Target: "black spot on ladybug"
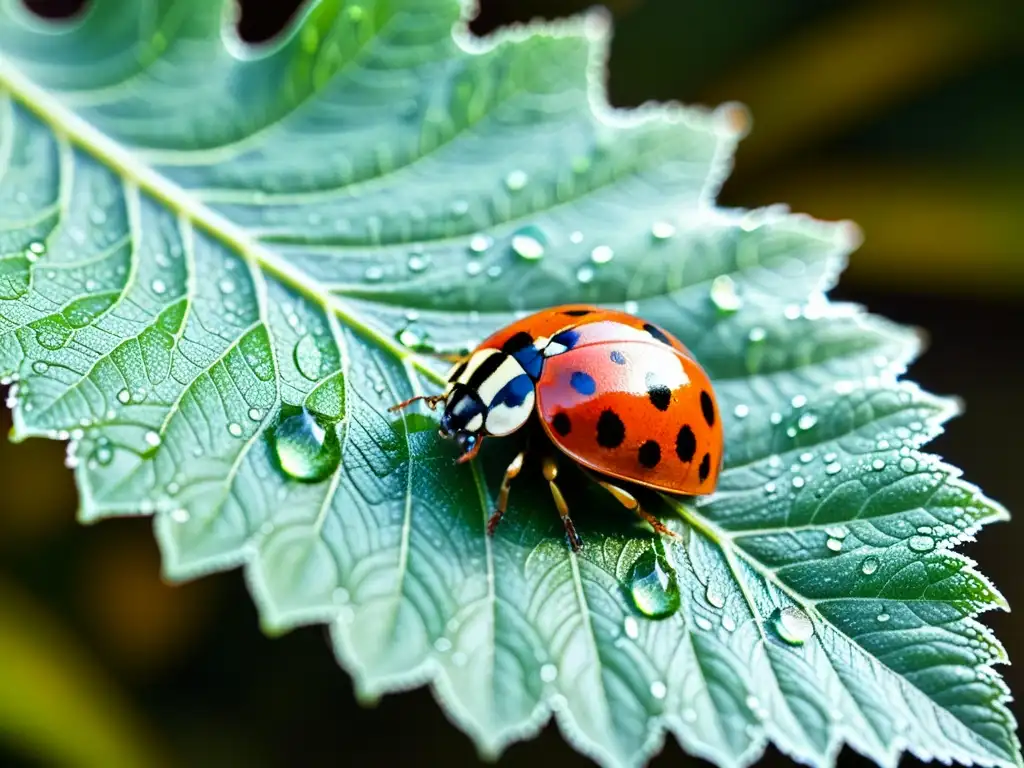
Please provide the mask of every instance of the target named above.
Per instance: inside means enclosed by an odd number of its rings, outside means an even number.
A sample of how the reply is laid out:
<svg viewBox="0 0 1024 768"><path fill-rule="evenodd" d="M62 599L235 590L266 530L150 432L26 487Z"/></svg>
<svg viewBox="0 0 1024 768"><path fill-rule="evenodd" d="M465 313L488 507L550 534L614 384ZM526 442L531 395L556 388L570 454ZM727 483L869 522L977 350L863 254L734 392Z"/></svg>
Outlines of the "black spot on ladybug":
<svg viewBox="0 0 1024 768"><path fill-rule="evenodd" d="M710 470L710 460L711 458L709 453L705 453L698 468L698 473L700 484L707 480Z"/></svg>
<svg viewBox="0 0 1024 768"><path fill-rule="evenodd" d="M676 453L680 460L687 463L692 461L696 448L696 440L692 428L688 425L684 425L678 432L676 440Z"/></svg>
<svg viewBox="0 0 1024 768"><path fill-rule="evenodd" d="M661 453L660 446L656 441L648 440L639 447L638 454L638 459L640 464L645 467L651 469L657 466L661 458Z"/></svg>
<svg viewBox="0 0 1024 768"><path fill-rule="evenodd" d="M713 403L711 398L707 391L702 390L700 394L700 400L702 412L705 420L708 426L713 426L715 422L715 412Z"/></svg>
<svg viewBox="0 0 1024 768"><path fill-rule="evenodd" d="M610 353L610 358L612 362L618 365L624 365L627 361L625 356L619 351L615 350Z"/></svg>
<svg viewBox="0 0 1024 768"><path fill-rule="evenodd" d="M606 409L600 414L597 424L597 441L600 446L605 448L612 449L616 448L623 442L625 435L625 425L617 414L612 409Z"/></svg>
<svg viewBox="0 0 1024 768"><path fill-rule="evenodd" d="M552 426L557 433L563 437L567 435L571 432L571 422L569 416L564 412L557 412L552 419Z"/></svg>
<svg viewBox="0 0 1024 768"><path fill-rule="evenodd" d="M574 390L583 395L592 395L596 390L596 384L593 378L588 374L582 371L576 371L571 374L570 380L570 384Z"/></svg>
<svg viewBox="0 0 1024 768"><path fill-rule="evenodd" d="M511 355L523 348L533 344L534 338L527 331L521 331L516 333L504 342L501 348L502 352Z"/></svg>
<svg viewBox="0 0 1024 768"><path fill-rule="evenodd" d="M671 401L671 390L664 384L659 381L657 375L653 372L648 372L645 378L648 396L654 407L661 411L667 410Z"/></svg>
<svg viewBox="0 0 1024 768"><path fill-rule="evenodd" d="M661 329L654 325L646 322L643 326L644 330L657 340L667 345L671 346L671 342L669 339Z"/></svg>
<svg viewBox="0 0 1024 768"><path fill-rule="evenodd" d="M578 309L574 310L566 310L561 313L568 316L579 317L584 316L588 314L591 314L593 310L587 309Z"/></svg>

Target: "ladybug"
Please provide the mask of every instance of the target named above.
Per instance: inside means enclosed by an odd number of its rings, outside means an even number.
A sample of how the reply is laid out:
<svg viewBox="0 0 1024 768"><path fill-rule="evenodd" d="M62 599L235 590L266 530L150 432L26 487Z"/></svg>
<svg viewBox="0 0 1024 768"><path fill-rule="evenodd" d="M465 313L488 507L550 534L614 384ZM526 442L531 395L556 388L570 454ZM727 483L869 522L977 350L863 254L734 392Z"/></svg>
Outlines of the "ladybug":
<svg viewBox="0 0 1024 768"><path fill-rule="evenodd" d="M457 464L474 459L486 437L508 436L525 426L535 412L551 444L594 476L594 480L661 534L675 535L641 507L635 496L620 486L621 481L674 494L701 495L714 491L723 461L723 431L716 400L709 378L686 347L666 331L633 315L588 305L566 305L540 311L499 330L452 367L443 394L414 397L389 409L394 412L422 399L432 409L444 403L439 435L454 440L462 451ZM556 481L559 469L553 452L543 459L542 470L574 551L583 546ZM505 472L494 512L487 523L491 535L506 510L512 480L521 472L527 449L517 453Z"/></svg>

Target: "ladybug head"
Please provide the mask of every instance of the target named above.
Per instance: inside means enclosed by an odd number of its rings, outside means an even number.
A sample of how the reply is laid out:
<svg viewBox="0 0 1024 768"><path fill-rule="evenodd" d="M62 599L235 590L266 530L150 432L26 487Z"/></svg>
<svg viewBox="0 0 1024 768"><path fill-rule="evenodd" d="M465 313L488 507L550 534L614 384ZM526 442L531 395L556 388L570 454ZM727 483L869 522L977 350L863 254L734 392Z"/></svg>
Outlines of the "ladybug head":
<svg viewBox="0 0 1024 768"><path fill-rule="evenodd" d="M447 439L454 439L465 455L472 452L482 436L486 409L478 395L464 384L456 384L445 400L445 408L440 420L440 435Z"/></svg>

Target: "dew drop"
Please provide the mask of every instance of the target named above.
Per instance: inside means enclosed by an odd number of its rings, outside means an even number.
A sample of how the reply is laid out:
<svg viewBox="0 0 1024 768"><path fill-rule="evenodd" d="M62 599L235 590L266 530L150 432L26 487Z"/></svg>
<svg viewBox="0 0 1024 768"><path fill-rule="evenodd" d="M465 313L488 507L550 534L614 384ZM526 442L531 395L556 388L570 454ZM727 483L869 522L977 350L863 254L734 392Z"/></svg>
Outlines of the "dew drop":
<svg viewBox="0 0 1024 768"><path fill-rule="evenodd" d="M219 281L219 289L222 294L228 295L234 293L236 287L234 281L228 278L225 278Z"/></svg>
<svg viewBox="0 0 1024 768"><path fill-rule="evenodd" d="M792 486L797 489L801 488L805 485L805 481L803 477L797 476L792 479Z"/></svg>
<svg viewBox="0 0 1024 768"><path fill-rule="evenodd" d="M190 514L187 509L180 508L174 510L170 513L170 517L173 522L180 524L186 524L190 519Z"/></svg>
<svg viewBox="0 0 1024 768"><path fill-rule="evenodd" d="M505 177L505 187L511 191L518 191L523 189L528 182L529 178L527 173L522 170L513 170Z"/></svg>
<svg viewBox="0 0 1024 768"><path fill-rule="evenodd" d="M667 694L667 688L664 682L658 681L651 682L650 690L652 697L659 700L664 699Z"/></svg>
<svg viewBox="0 0 1024 768"><path fill-rule="evenodd" d="M487 251L493 244L493 238L485 234L477 234L472 236L469 242L469 250L475 254L481 254Z"/></svg>
<svg viewBox="0 0 1024 768"><path fill-rule="evenodd" d="M410 256L407 262L407 266L410 271L416 273L423 272L429 265L429 257L422 254L417 253Z"/></svg>
<svg viewBox="0 0 1024 768"><path fill-rule="evenodd" d="M261 410L257 408L251 408L248 412L249 418L253 421L260 421L263 415Z"/></svg>
<svg viewBox="0 0 1024 768"><path fill-rule="evenodd" d="M669 239L675 235L676 229L674 225L668 222L661 221L653 223L651 230L651 234L654 239L661 241Z"/></svg>
<svg viewBox="0 0 1024 768"><path fill-rule="evenodd" d="M770 618L772 626L779 638L790 645L796 646L803 645L814 633L813 623L804 611L794 606L789 606L775 609Z"/></svg>
<svg viewBox="0 0 1024 768"><path fill-rule="evenodd" d="M841 551L843 545L841 540L834 538L829 538L826 543L827 548L833 552L837 552Z"/></svg>
<svg viewBox="0 0 1024 768"><path fill-rule="evenodd" d="M569 236L570 243L578 244L582 242L584 238L583 232L578 230L572 231Z"/></svg>
<svg viewBox="0 0 1024 768"><path fill-rule="evenodd" d="M145 442L151 447L155 448L159 446L162 441L160 436L157 432L153 431L148 431L144 437Z"/></svg>
<svg viewBox="0 0 1024 768"><path fill-rule="evenodd" d="M501 265L493 265L487 268L486 273L489 277L493 278L497 278L501 275L503 271Z"/></svg>
<svg viewBox="0 0 1024 768"><path fill-rule="evenodd" d="M807 403L807 397L801 394L795 396L791 399L791 403L792 407L798 409L804 407Z"/></svg>
<svg viewBox="0 0 1024 768"><path fill-rule="evenodd" d="M708 585L706 592L706 599L709 604L716 608L721 608L725 605L725 600L723 596L716 592L712 586Z"/></svg>
<svg viewBox="0 0 1024 768"><path fill-rule="evenodd" d="M627 636L631 639L637 639L639 635L639 626L635 617L627 616L624 621L624 630Z"/></svg>
<svg viewBox="0 0 1024 768"><path fill-rule="evenodd" d="M769 417L770 424L776 425L780 424L782 420L782 414L778 412L772 412Z"/></svg>
<svg viewBox="0 0 1024 768"><path fill-rule="evenodd" d="M748 334L748 340L753 343L763 342L766 337L766 332L764 328L758 327L753 327Z"/></svg>
<svg viewBox="0 0 1024 768"><path fill-rule="evenodd" d="M891 617L888 613L882 612L877 615L876 620L881 623L884 623L889 621Z"/></svg>
<svg viewBox="0 0 1024 768"><path fill-rule="evenodd" d="M165 282L159 279L154 279L151 284L151 288L154 294L161 295L165 294L167 289Z"/></svg>
<svg viewBox="0 0 1024 768"><path fill-rule="evenodd" d="M733 632L736 628L736 624L734 620L731 616L726 615L722 619L722 625L724 629L728 632Z"/></svg>
<svg viewBox="0 0 1024 768"><path fill-rule="evenodd" d="M543 665L540 670L540 675L542 682L549 683L556 681L558 674L558 668L553 664L548 663Z"/></svg>
<svg viewBox="0 0 1024 768"><path fill-rule="evenodd" d="M339 465L341 458L340 442L334 424L319 422L310 411L304 409L281 419L273 431L273 439L276 456L283 471L291 478L307 482L318 482L328 477Z"/></svg>
<svg viewBox="0 0 1024 768"><path fill-rule="evenodd" d="M590 266L579 267L576 273L577 281L583 284L589 284L593 279L594 275L594 271Z"/></svg>
<svg viewBox="0 0 1024 768"><path fill-rule="evenodd" d="M744 404L738 404L734 409L734 414L738 419L742 419L746 418L749 414L749 407Z"/></svg>
<svg viewBox="0 0 1024 768"><path fill-rule="evenodd" d="M596 264L605 264L611 261L614 256L614 251L609 245L597 245L591 252L591 261Z"/></svg>
<svg viewBox="0 0 1024 768"><path fill-rule="evenodd" d="M437 651L441 653L447 653L452 647L452 642L447 638L443 637L439 637L434 641L434 646Z"/></svg>
<svg viewBox="0 0 1024 768"><path fill-rule="evenodd" d="M879 566L879 560L875 557L872 556L865 559L862 564L861 570L864 575L870 575L876 572Z"/></svg>
<svg viewBox="0 0 1024 768"><path fill-rule="evenodd" d="M311 381L317 381L321 378L322 354L313 335L307 334L300 339L293 350L293 358L297 368L304 377Z"/></svg>
<svg viewBox="0 0 1024 768"><path fill-rule="evenodd" d="M32 364L32 368L35 373L40 375L44 374L49 370L49 366L46 362L42 361L38 361Z"/></svg>
<svg viewBox="0 0 1024 768"><path fill-rule="evenodd" d="M901 470L907 473L914 473L917 469L917 464L916 460L910 457L906 457L900 460L899 466Z"/></svg>
<svg viewBox="0 0 1024 768"><path fill-rule="evenodd" d="M833 462L826 466L825 470L827 475L833 475L839 473L842 469L842 465L837 462Z"/></svg>
<svg viewBox="0 0 1024 768"><path fill-rule="evenodd" d="M701 629L705 631L711 630L713 626L711 621L705 617L701 616L696 618L695 621L696 625Z"/></svg>
<svg viewBox="0 0 1024 768"><path fill-rule="evenodd" d="M805 464L810 463L814 458L814 454L810 452L804 452L799 457L800 461Z"/></svg>
<svg viewBox="0 0 1024 768"><path fill-rule="evenodd" d="M467 261L465 268L466 273L471 276L479 275L483 270L483 264L479 261Z"/></svg>
<svg viewBox="0 0 1024 768"><path fill-rule="evenodd" d="M632 300L627 300L624 304L623 309L626 313L636 315L639 311L639 302Z"/></svg>
<svg viewBox="0 0 1024 768"><path fill-rule="evenodd" d="M735 282L727 275L720 275L714 279L711 286L710 293L711 302L723 313L732 313L737 311L742 305L742 301L737 292Z"/></svg>
<svg viewBox="0 0 1024 768"><path fill-rule="evenodd" d="M646 616L658 619L670 616L676 612L680 605L680 594L675 572L666 560L651 548L643 554L632 566L627 582L630 594L637 609Z"/></svg>
<svg viewBox="0 0 1024 768"><path fill-rule="evenodd" d="M383 278L384 274L383 268L379 266L369 266L364 272L364 279L370 282L375 282L379 281Z"/></svg>
<svg viewBox="0 0 1024 768"><path fill-rule="evenodd" d="M771 495L777 492L777 488L776 483L769 481L764 486L764 490L766 494Z"/></svg>
<svg viewBox="0 0 1024 768"><path fill-rule="evenodd" d="M241 437L243 433L241 426L237 423L232 422L228 426L228 430L230 434L234 437Z"/></svg>
<svg viewBox="0 0 1024 768"><path fill-rule="evenodd" d="M541 259L544 255L547 242L546 236L539 227L530 225L517 230L511 237L511 249L520 257L529 261L535 261Z"/></svg>
<svg viewBox="0 0 1024 768"><path fill-rule="evenodd" d="M690 708L685 708L682 712L681 716L684 721L690 723L697 721L697 713L694 709Z"/></svg>
<svg viewBox="0 0 1024 768"><path fill-rule="evenodd" d="M108 466L111 462L113 458L113 452L108 445L104 444L97 447L97 448L93 454L93 457L100 466Z"/></svg>
<svg viewBox="0 0 1024 768"><path fill-rule="evenodd" d="M935 546L935 542L933 538L929 536L917 535L910 538L908 542L908 545L911 550L920 553L925 553L931 551Z"/></svg>
<svg viewBox="0 0 1024 768"><path fill-rule="evenodd" d="M465 200L460 199L452 202L450 209L453 215L458 216L464 216L469 210L469 203Z"/></svg>
<svg viewBox="0 0 1024 768"><path fill-rule="evenodd" d="M875 459L872 463L872 469L876 471L880 471L884 469L886 465L885 461L881 459Z"/></svg>
<svg viewBox="0 0 1024 768"><path fill-rule="evenodd" d="M818 420L817 416L811 413L806 413L801 416L797 423L798 428L805 431L810 429L816 425Z"/></svg>

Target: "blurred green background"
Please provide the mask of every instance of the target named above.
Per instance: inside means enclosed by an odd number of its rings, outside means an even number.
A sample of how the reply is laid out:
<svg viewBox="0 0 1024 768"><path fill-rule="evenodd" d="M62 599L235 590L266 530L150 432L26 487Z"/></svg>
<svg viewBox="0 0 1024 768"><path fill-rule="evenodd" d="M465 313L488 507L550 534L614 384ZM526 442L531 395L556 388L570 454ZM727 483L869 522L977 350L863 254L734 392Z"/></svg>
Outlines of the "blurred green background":
<svg viewBox="0 0 1024 768"><path fill-rule="evenodd" d="M867 237L834 295L929 332L932 345L910 374L932 392L962 395L967 411L931 446L1012 511L1024 512L1018 441L1024 430L1024 358L1021 341L1024 280L1024 4L1017 0L861 0L606 0L616 19L609 74L611 101L620 107L667 99L708 104L737 99L750 106L755 121L720 200L727 205L753 206L779 202L822 218L853 218ZM192 766L381 765L407 761L476 765L476 751L423 690L387 697L373 710L356 705L349 678L335 664L322 629L307 629L273 640L264 637L239 572L231 572L173 589L159 580L159 556L146 520L113 521L85 529L75 522L76 493L61 444L32 441L14 448L0 436L0 765ZM1020 525L1004 523L963 548L1018 607L1024 606ZM584 0L484 0L473 30L484 35L504 23L571 14L592 5ZM549 726L539 739L513 747L500 762L505 766L586 765ZM241 31L250 40L267 39L290 16L296 1L242 2ZM1024 625L1012 614L987 617L1013 657L1024 658ZM37 0L29 4L47 15L67 15L79 6L72 0ZM669 743L656 766L686 761L676 743ZM1003 668L1012 690L1024 690L1024 674ZM11 421L4 411L0 431L5 436ZM841 764L861 762L847 750Z"/></svg>

